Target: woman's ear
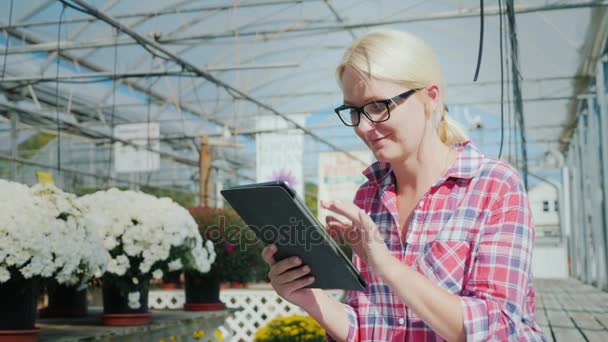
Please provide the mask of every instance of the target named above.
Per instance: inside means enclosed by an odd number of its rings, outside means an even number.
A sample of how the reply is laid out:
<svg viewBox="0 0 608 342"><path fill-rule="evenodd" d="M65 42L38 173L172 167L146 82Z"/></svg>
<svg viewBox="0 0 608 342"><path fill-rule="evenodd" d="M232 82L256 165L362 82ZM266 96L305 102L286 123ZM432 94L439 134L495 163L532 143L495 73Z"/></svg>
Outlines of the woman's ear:
<svg viewBox="0 0 608 342"><path fill-rule="evenodd" d="M426 119L432 119L435 112L439 109L438 105L440 97L440 94L438 86L434 84L431 84L420 91L423 99L423 103L425 112Z"/></svg>
<svg viewBox="0 0 608 342"><path fill-rule="evenodd" d="M435 84L430 84L426 89L426 94L430 100L431 104L431 112L437 111L440 108L436 108L439 104L441 97L440 91L438 86Z"/></svg>

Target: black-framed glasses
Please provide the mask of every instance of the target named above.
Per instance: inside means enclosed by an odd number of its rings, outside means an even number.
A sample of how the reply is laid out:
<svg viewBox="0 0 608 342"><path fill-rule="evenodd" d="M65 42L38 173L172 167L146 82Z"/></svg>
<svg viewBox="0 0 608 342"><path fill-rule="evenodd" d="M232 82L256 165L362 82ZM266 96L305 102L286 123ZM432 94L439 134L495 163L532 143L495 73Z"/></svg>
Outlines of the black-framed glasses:
<svg viewBox="0 0 608 342"><path fill-rule="evenodd" d="M347 126L352 127L358 126L362 114L369 120L374 123L377 123L387 121L390 117L390 111L391 107L395 107L400 104L399 101L404 101L420 89L412 89L388 99L372 101L359 107L355 106L343 105L334 109L335 112L343 123Z"/></svg>

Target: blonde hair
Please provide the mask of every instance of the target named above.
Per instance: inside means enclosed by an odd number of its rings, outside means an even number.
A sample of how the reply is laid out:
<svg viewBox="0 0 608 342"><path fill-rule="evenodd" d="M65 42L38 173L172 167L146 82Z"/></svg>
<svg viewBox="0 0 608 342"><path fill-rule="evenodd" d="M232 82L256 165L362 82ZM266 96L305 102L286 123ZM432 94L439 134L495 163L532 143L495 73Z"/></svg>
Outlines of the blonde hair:
<svg viewBox="0 0 608 342"><path fill-rule="evenodd" d="M465 142L468 138L462 127L447 115L447 107L443 102L443 97L445 93L445 84L440 65L433 51L423 40L408 32L393 30L378 30L369 33L365 36L355 41L346 51L336 70L336 75L339 85L343 88L342 79L345 67L350 66L357 70L366 77L399 83L411 88L422 88L433 82L438 85L441 96L441 103L431 114L438 136L444 144L449 145ZM425 95L425 111L431 100Z"/></svg>

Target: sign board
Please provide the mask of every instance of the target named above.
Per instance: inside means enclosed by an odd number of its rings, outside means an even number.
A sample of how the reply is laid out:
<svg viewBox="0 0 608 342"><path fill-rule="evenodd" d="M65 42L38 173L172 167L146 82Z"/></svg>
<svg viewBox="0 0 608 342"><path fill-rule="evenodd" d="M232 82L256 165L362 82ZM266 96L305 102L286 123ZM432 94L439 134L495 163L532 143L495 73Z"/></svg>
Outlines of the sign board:
<svg viewBox="0 0 608 342"><path fill-rule="evenodd" d="M132 173L133 172L146 172L159 170L160 166L160 157L158 153L147 150L145 147L155 150L160 150L160 127L158 123L148 123L126 124L115 126L114 131L114 138L126 141L138 146L129 145L118 142L114 142L114 168L116 172ZM142 146L143 148L137 147Z"/></svg>
<svg viewBox="0 0 608 342"><path fill-rule="evenodd" d="M303 160L303 151L304 137L302 131L295 131L287 133L271 133L257 134L256 139L256 177L258 182L262 182L278 180L285 180L297 192L300 197L304 198Z"/></svg>
<svg viewBox="0 0 608 342"><path fill-rule="evenodd" d="M259 116L255 123L256 129L263 130L277 130L277 132L262 133L256 134L256 178L258 182L281 180L287 181L300 197L304 198L304 179L303 175L304 141L304 133L298 129L288 129L292 126L283 119L275 116ZM298 115L291 115L290 118L302 125L305 123L307 115L302 114Z"/></svg>
<svg viewBox="0 0 608 342"><path fill-rule="evenodd" d="M54 184L54 180L53 175L51 172L43 171L37 171L36 173L38 181L38 183L43 184Z"/></svg>
<svg viewBox="0 0 608 342"><path fill-rule="evenodd" d="M325 217L330 213L320 207L320 201L328 201L337 200L346 203L352 203L357 190L367 179L362 173L374 160L371 151L350 151L353 155L366 162L365 166L361 161L356 160L345 154L340 152L320 152L318 158L318 215L321 222L325 222Z"/></svg>

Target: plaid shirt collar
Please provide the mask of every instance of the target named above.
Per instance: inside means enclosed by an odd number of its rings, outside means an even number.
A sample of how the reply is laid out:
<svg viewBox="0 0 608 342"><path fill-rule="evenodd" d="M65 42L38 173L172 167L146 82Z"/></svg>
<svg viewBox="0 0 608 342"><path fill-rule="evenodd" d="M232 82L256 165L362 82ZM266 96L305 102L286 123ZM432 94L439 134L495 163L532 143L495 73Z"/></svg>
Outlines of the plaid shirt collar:
<svg viewBox="0 0 608 342"><path fill-rule="evenodd" d="M450 178L471 179L477 175L480 169L484 157L475 145L470 141L466 141L452 146L460 150L456 159L450 167L446 171L442 177L438 180L437 184L441 183ZM384 188L396 183L394 178L395 176L389 163L380 162L376 162L363 171L363 173L371 183L379 187Z"/></svg>

